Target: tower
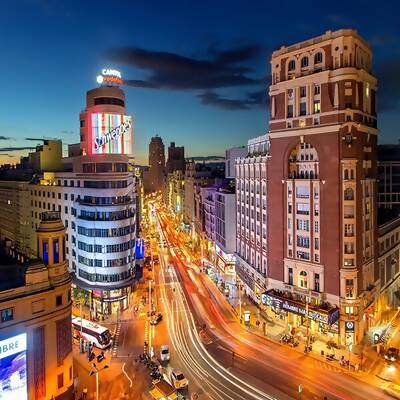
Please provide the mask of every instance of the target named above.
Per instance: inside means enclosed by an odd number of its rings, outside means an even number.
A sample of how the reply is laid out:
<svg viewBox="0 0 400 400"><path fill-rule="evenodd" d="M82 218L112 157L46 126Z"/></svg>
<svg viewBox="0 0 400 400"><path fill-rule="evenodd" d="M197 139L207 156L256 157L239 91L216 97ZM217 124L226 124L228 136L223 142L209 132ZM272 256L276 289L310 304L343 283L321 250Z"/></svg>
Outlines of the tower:
<svg viewBox="0 0 400 400"><path fill-rule="evenodd" d="M148 191L158 191L162 190L164 181L165 167L165 148L163 143L162 138L157 135L152 137L149 145L149 177L150 181L147 183Z"/></svg>
<svg viewBox="0 0 400 400"><path fill-rule="evenodd" d="M329 31L318 37L287 47L283 46L272 54L272 83L270 87L270 121L269 130L270 150L268 164L267 202L268 236L268 269L269 305L281 307L281 290L299 305L297 311L287 312L288 323L297 326L307 323L312 331L329 331L347 345L360 342L369 325L369 316L375 299L378 276L376 242L376 167L377 125L375 99L378 80L371 74L372 54L366 42L353 30L344 29L333 32Z"/></svg>

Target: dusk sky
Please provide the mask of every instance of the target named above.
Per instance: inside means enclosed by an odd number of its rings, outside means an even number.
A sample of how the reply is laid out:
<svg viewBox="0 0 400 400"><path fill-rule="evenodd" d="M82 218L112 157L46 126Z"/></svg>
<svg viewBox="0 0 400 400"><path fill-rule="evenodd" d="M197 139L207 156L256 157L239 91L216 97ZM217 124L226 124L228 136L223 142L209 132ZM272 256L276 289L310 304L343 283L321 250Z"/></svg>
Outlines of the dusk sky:
<svg viewBox="0 0 400 400"><path fill-rule="evenodd" d="M398 1L371 2L362 1L310 2L232 1L125 1L13 1L3 0L0 17L0 46L2 57L2 94L0 98L0 163L7 161L16 162L43 138L61 138L65 144L79 142L79 112L84 108L86 91L96 86L96 77L103 67L119 68L126 83L127 110L134 118L134 153L139 163L146 163L148 144L152 135L159 134L167 146L172 141L185 146L186 156L222 155L227 147L246 144L249 138L265 133L269 127L266 97L270 71L269 62L271 50L319 35L328 30L355 28L370 44L374 52L373 69L378 79L378 125L380 129L380 143L397 142L400 136L398 118L400 107L400 7Z"/></svg>

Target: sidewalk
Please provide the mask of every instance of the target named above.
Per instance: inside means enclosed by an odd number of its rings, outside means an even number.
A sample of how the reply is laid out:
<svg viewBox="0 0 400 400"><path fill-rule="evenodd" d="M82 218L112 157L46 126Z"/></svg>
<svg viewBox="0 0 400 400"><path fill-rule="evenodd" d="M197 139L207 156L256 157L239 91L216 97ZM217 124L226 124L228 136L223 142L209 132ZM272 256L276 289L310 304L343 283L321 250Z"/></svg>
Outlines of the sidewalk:
<svg viewBox="0 0 400 400"><path fill-rule="evenodd" d="M328 338L318 336L312 344L312 351L306 354L319 361L327 364L352 375L361 380L371 382L371 379L376 380L376 385L383 383L377 379L373 373L378 365L382 366L383 361L369 342L369 339L365 340L363 344L356 347L353 352L349 353L348 349L342 347L339 349L334 348L328 349L327 344ZM304 351L306 344L306 328L301 327L295 329L295 336L299 343L298 347L293 347L289 344L284 344L280 343L280 338L285 334L290 334L287 326L284 322L272 318L267 315L250 299L246 296L242 294L242 316L244 311L250 311L250 321L249 325L242 324L248 331L266 339L271 340L304 355ZM238 291L237 288L231 292L229 297L224 296L231 307L231 311L239 321L239 302ZM339 360L346 361L350 359L350 367L346 365L340 365ZM334 360L328 361L326 357L327 354L334 354ZM208 277L211 285L215 283ZM358 369L355 365L361 364ZM266 332L264 332L264 323L265 327ZM222 295L221 287L219 289ZM257 320L259 323L257 327Z"/></svg>

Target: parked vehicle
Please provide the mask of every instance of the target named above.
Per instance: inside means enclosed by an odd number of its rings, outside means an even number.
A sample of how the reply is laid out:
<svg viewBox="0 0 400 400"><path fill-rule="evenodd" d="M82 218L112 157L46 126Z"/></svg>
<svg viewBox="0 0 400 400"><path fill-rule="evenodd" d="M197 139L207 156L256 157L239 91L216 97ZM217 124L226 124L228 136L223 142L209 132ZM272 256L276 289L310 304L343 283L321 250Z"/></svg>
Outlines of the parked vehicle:
<svg viewBox="0 0 400 400"><path fill-rule="evenodd" d="M162 362L171 360L170 359L170 353L169 346L167 345L162 345L160 349L160 358Z"/></svg>
<svg viewBox="0 0 400 400"><path fill-rule="evenodd" d="M173 384L176 389L182 389L187 387L189 383L188 379L184 376L183 372L179 370L172 370L171 375L171 379Z"/></svg>
<svg viewBox="0 0 400 400"><path fill-rule="evenodd" d="M79 317L72 317L72 324L73 336L76 338L81 338L89 342L94 344L98 348L105 349L111 346L112 342L112 336L110 332L107 328L100 325L94 322L83 319Z"/></svg>

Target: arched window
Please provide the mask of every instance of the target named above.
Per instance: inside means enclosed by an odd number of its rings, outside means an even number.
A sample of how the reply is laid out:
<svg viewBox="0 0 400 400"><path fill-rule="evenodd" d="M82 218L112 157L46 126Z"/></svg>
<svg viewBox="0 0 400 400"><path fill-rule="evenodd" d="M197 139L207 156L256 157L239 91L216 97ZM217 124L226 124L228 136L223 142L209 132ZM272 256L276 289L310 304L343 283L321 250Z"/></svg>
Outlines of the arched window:
<svg viewBox="0 0 400 400"><path fill-rule="evenodd" d="M309 172L307 169L305 172L305 179L308 179L309 177Z"/></svg>
<svg viewBox="0 0 400 400"><path fill-rule="evenodd" d="M295 60L291 60L288 65L288 71L294 71L295 69Z"/></svg>
<svg viewBox="0 0 400 400"><path fill-rule="evenodd" d="M354 178L354 171L352 168L350 171L350 179L353 180Z"/></svg>
<svg viewBox="0 0 400 400"><path fill-rule="evenodd" d="M344 192L344 200L354 200L354 192L352 188L346 188Z"/></svg>
<svg viewBox="0 0 400 400"><path fill-rule="evenodd" d="M301 271L299 274L299 286L302 288L307 288L307 272L305 271Z"/></svg>
<svg viewBox="0 0 400 400"><path fill-rule="evenodd" d="M314 179L314 171L310 171L310 179Z"/></svg>
<svg viewBox="0 0 400 400"><path fill-rule="evenodd" d="M301 68L303 68L308 67L309 63L309 60L307 56L306 56L302 58L301 61Z"/></svg>
<svg viewBox="0 0 400 400"><path fill-rule="evenodd" d="M304 172L302 169L300 172L300 179L304 179Z"/></svg>
<svg viewBox="0 0 400 400"><path fill-rule="evenodd" d="M347 180L349 179L349 174L348 169L345 169L344 172L344 179Z"/></svg>
<svg viewBox="0 0 400 400"><path fill-rule="evenodd" d="M318 64L322 62L323 58L322 52L317 52L314 57L314 64Z"/></svg>

